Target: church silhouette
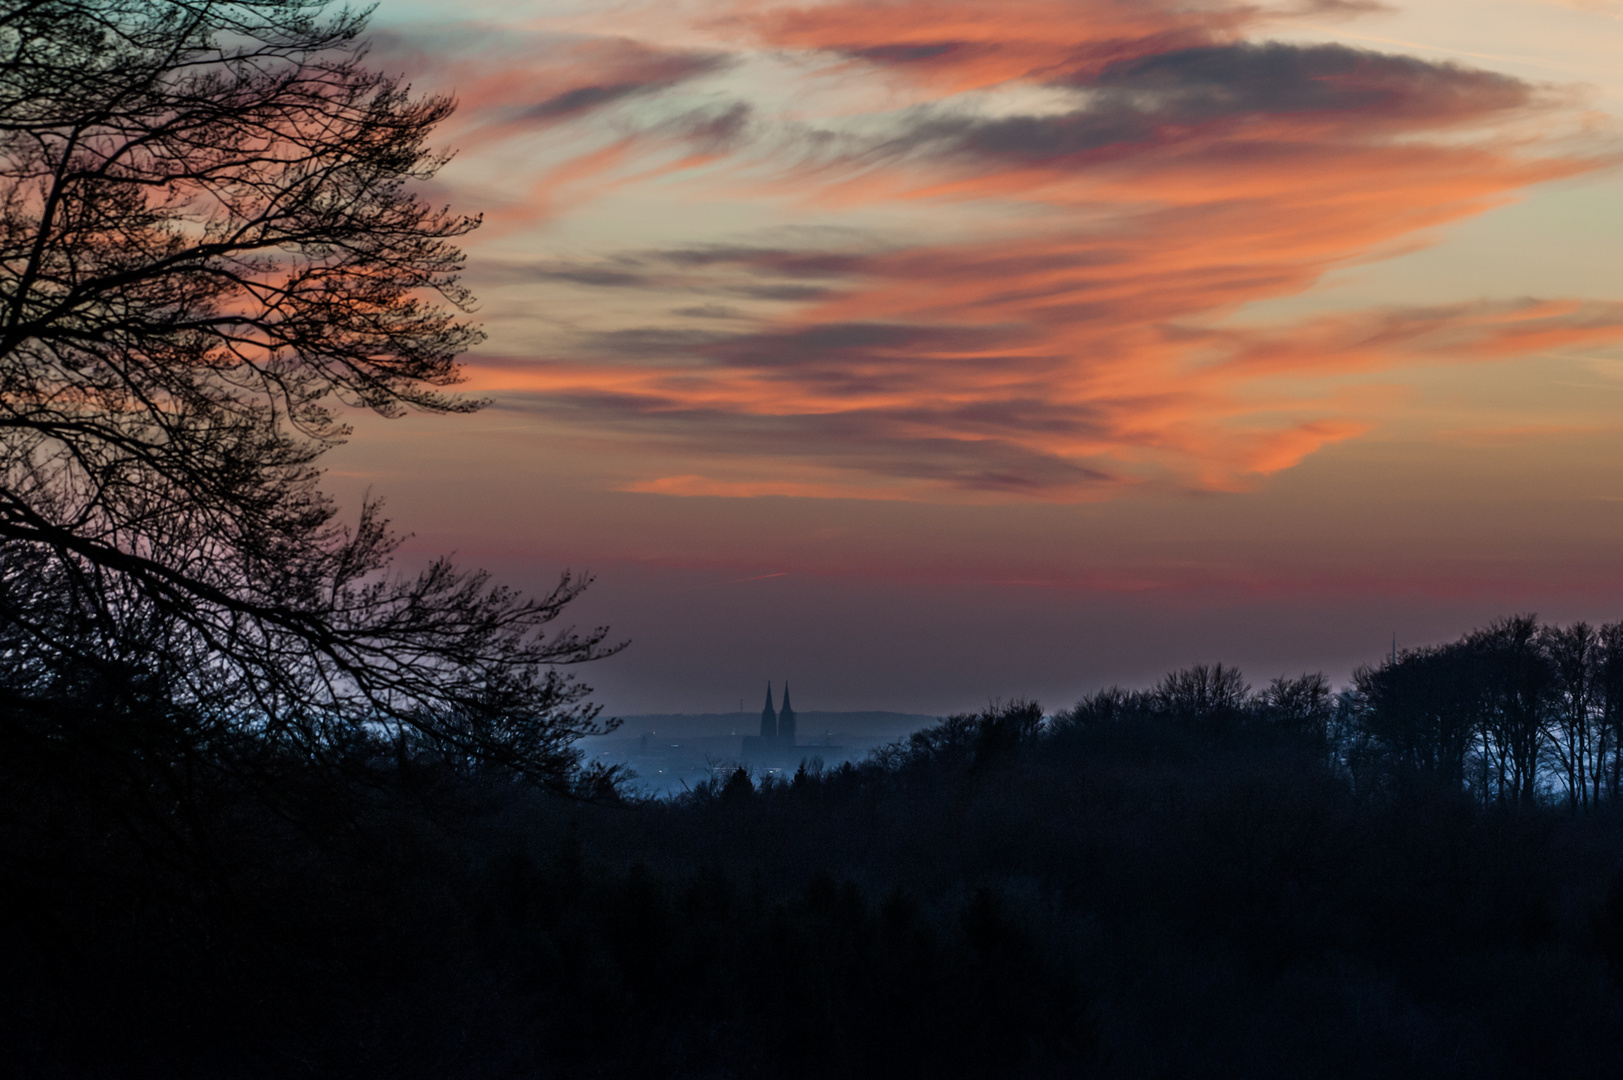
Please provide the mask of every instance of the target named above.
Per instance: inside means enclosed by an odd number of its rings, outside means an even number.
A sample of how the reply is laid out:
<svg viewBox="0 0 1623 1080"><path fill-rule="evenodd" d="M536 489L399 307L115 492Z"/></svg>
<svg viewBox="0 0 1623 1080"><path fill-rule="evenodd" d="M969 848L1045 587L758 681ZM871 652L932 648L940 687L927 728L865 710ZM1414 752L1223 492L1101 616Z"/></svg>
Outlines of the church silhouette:
<svg viewBox="0 0 1623 1080"><path fill-rule="evenodd" d="M762 739L776 740L786 746L794 747L796 740L796 715L790 703L789 687L786 681L783 692L783 704L781 712L775 712L773 702L770 680L767 685L765 705L762 713L760 735Z"/></svg>
<svg viewBox="0 0 1623 1080"><path fill-rule="evenodd" d="M790 701L789 684L784 684L782 710L775 709L770 681L768 681L765 704L761 714L760 734L756 736L744 736L742 750L744 756L766 759L778 759L793 751L797 745L797 718Z"/></svg>

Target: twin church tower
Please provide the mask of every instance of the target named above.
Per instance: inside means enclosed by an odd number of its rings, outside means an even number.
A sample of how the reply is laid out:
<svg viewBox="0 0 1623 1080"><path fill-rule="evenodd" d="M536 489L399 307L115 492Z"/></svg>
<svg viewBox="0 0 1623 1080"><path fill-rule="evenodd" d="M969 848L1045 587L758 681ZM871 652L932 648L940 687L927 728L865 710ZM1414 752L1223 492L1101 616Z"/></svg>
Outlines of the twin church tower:
<svg viewBox="0 0 1623 1080"><path fill-rule="evenodd" d="M816 751L818 761L825 755L843 753L847 748L834 744L826 732L821 740L806 746L797 746L797 716L791 705L788 683L784 684L781 711L774 708L771 686L769 681L764 708L761 714L760 735L744 735L741 749L743 762L770 770L793 768L803 751ZM812 713L811 718L827 718L832 714Z"/></svg>
<svg viewBox="0 0 1623 1080"><path fill-rule="evenodd" d="M786 681L783 691L783 704L780 712L774 709L770 680L767 686L765 705L761 715L760 739L787 747L793 747L796 743L796 715L790 703L789 687Z"/></svg>

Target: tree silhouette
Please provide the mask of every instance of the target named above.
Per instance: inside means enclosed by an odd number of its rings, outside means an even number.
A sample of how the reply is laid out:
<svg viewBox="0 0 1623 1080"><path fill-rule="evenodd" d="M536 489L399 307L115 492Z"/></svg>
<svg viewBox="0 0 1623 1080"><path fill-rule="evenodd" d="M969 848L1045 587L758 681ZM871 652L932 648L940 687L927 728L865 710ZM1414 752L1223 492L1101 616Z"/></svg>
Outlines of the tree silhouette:
<svg viewBox="0 0 1623 1080"><path fill-rule="evenodd" d="M1549 658L1554 678L1553 709L1550 739L1551 754L1563 778L1571 808L1586 809L1599 801L1598 783L1605 751L1605 730L1595 710L1598 698L1600 635L1590 624L1580 621L1566 627L1544 627L1540 633L1540 644Z"/></svg>
<svg viewBox="0 0 1623 1080"><path fill-rule="evenodd" d="M1619 799L1623 768L1623 623L1611 623L1601 628L1596 656L1595 692L1598 699L1599 760L1594 779L1597 798L1603 789L1609 799Z"/></svg>
<svg viewBox="0 0 1623 1080"><path fill-rule="evenodd" d="M340 410L467 412L480 404L445 394L459 379L455 356L481 337L463 316L471 299L456 277L463 260L455 242L478 222L429 205L409 189L444 163L425 140L453 106L363 67L362 12L321 13L325 0L31 0L0 12L0 621L7 636L4 723L14 739L50 739L53 702L68 700L76 669L143 671L198 718L199 732L251 734L259 744L317 757L377 733L453 757L498 763L558 782L576 766L571 740L597 728L583 688L554 667L604 655L604 631L544 633L586 582L567 575L549 596L528 600L441 560L414 578L388 572L396 540L371 502L353 528L340 528L333 502L317 490L316 459L348 435Z"/></svg>
<svg viewBox="0 0 1623 1080"><path fill-rule="evenodd" d="M1519 615L1498 620L1468 636L1465 646L1476 654L1483 667L1490 706L1486 724L1486 747L1499 776L1499 800L1525 806L1535 801L1540 761L1546 744L1549 709L1556 689L1557 668L1541 644L1535 615Z"/></svg>
<svg viewBox="0 0 1623 1080"><path fill-rule="evenodd" d="M1157 707L1181 723L1205 727L1222 724L1235 718L1246 706L1250 690L1238 669L1220 664L1209 666L1200 664L1166 675L1155 688L1154 696Z"/></svg>
<svg viewBox="0 0 1623 1080"><path fill-rule="evenodd" d="M1455 786L1465 783L1467 757L1482 731L1489 694L1480 655L1461 644L1403 651L1395 663L1362 667L1353 673L1359 726L1376 751L1400 770Z"/></svg>
<svg viewBox="0 0 1623 1080"><path fill-rule="evenodd" d="M1298 733L1324 738L1335 711L1335 699L1328 680L1322 672L1303 674L1295 678L1275 677L1259 695L1258 708L1265 719L1276 725Z"/></svg>

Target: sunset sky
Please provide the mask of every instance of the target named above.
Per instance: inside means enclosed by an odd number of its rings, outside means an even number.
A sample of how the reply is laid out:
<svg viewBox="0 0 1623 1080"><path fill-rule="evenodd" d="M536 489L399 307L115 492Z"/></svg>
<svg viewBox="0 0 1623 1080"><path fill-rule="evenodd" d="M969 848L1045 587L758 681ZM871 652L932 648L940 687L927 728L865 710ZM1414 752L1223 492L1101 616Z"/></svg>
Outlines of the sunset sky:
<svg viewBox="0 0 1623 1080"><path fill-rule="evenodd" d="M532 589L571 566L599 577L577 614L634 641L626 653L581 673L612 712L758 710L763 681L790 679L798 708L946 712L1021 693L1056 708L1105 683L1137 684L1197 660L1239 663L1253 681L1321 667L1337 679L1388 647L1450 638L1497 614L1531 610L1550 620L1623 616L1623 0L1300 0L1276 5L1148 0L924 0L384 3L375 17L371 63L461 102L438 142L457 154L428 194L485 219L466 247L487 342L467 357L468 389L494 403L480 415L358 421L354 441L330 457L329 486L350 504L369 486L421 553L448 551Z"/></svg>

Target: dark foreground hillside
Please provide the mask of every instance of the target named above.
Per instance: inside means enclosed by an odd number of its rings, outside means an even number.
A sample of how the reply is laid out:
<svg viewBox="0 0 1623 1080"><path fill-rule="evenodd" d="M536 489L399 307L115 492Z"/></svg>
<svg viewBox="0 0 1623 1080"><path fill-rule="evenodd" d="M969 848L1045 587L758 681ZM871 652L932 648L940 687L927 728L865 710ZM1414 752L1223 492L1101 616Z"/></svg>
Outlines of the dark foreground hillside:
<svg viewBox="0 0 1623 1080"><path fill-rule="evenodd" d="M1132 695L1104 695L1050 721L1022 702L951 720L865 763L758 787L742 774L669 802L582 801L417 762L355 776L284 776L278 801L228 787L207 792L195 821L143 819L107 774L92 787L13 773L5 778L4 938L0 942L0 1066L30 1077L914 1077L1499 1076L1610 1074L1623 1051L1623 818L1607 800L1580 814L1558 800L1503 807L1396 765L1353 784L1323 729L1259 705L1179 714Z"/></svg>

